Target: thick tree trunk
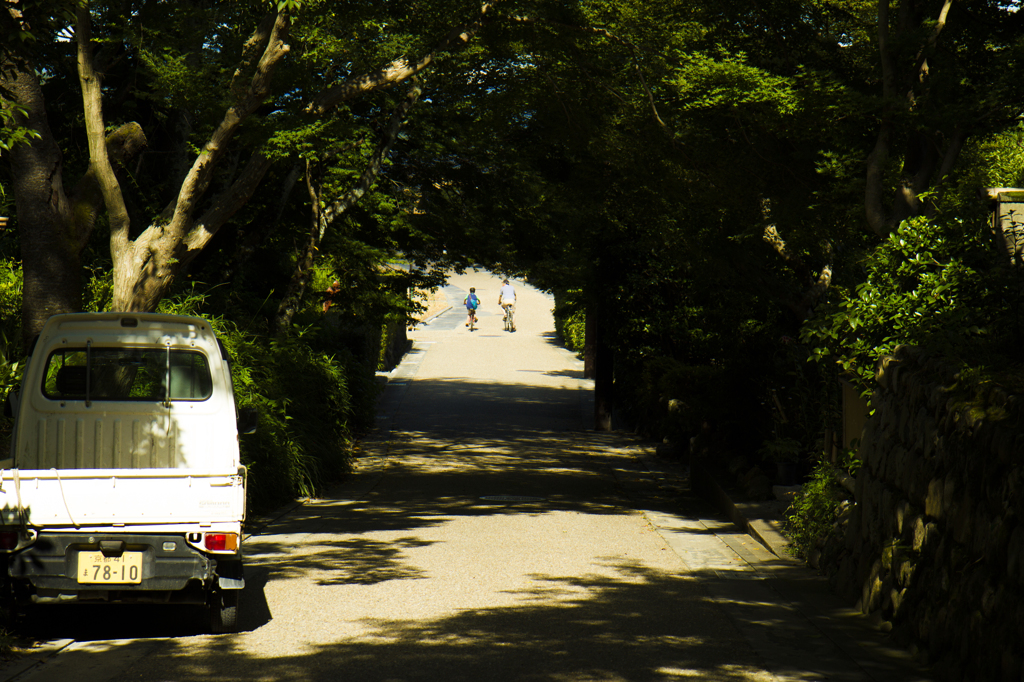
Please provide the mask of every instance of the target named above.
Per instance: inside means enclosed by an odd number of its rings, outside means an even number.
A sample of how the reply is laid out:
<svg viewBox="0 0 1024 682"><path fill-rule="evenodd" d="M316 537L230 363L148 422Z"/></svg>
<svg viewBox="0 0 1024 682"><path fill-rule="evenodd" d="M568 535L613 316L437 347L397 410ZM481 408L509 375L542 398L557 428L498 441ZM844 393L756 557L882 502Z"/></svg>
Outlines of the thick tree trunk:
<svg viewBox="0 0 1024 682"><path fill-rule="evenodd" d="M584 357L584 379L596 379L596 352L597 341L596 311L587 310L585 322Z"/></svg>
<svg viewBox="0 0 1024 682"><path fill-rule="evenodd" d="M43 95L36 74L27 70L16 69L13 75L8 69L13 65L3 64L1 69L4 87L17 102L27 109L27 117L18 123L40 134L40 138L15 147L10 153L24 277L23 292L22 336L25 343L38 333L46 319L54 314L81 310L81 267L79 257L80 247L73 234L73 215L63 185L62 155L48 126Z"/></svg>
<svg viewBox="0 0 1024 682"><path fill-rule="evenodd" d="M928 55L934 48L946 24L954 0L944 0L937 16L929 27L912 25L912 2L900 2L900 13L893 33L890 26L890 0L877 0L877 36L882 75L882 95L884 103L875 145L867 160L865 208L868 229L884 238L905 219L925 213L925 208L919 197L933 186L940 158L939 145L934 141L947 136L938 131L908 131L908 141L904 153L904 163L891 207L885 207L885 176L898 132L896 124L898 111L909 112L916 108L922 94L928 91L930 76ZM966 136L959 127L946 148L939 180L950 171ZM924 35L911 65L901 71L897 66L900 62L898 51L907 49L910 41Z"/></svg>
<svg viewBox="0 0 1024 682"><path fill-rule="evenodd" d="M0 85L27 112L18 124L37 133L39 138L15 147L10 153L24 276L22 319L22 338L26 342L36 335L49 315L81 311L82 280L80 255L88 240L103 202L101 187L95 173L87 173L77 185L73 196L69 198L64 188L62 154L49 128L44 97L38 78L30 62L23 58L0 63ZM105 146L109 157L120 164L126 161L145 146L145 137L137 124L127 124L105 138Z"/></svg>
<svg viewBox="0 0 1024 682"><path fill-rule="evenodd" d="M587 345L593 347L593 369L595 382L594 397L594 430L608 433L613 428L614 390L613 382L614 376L613 354L608 339L605 313L602 307L604 302L594 301L587 308ZM594 337L590 338L593 330Z"/></svg>

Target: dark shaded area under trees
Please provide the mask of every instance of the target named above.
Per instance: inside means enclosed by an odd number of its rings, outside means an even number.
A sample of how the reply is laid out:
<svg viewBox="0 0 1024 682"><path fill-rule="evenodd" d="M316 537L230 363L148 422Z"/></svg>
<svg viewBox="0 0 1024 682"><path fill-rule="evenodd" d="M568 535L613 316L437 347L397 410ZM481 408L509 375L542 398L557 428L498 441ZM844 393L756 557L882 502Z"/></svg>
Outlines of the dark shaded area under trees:
<svg viewBox="0 0 1024 682"><path fill-rule="evenodd" d="M900 342L927 345L971 365L1010 367L1020 340L1022 280L989 243L988 208L978 189L1024 184L1021 112L1022 18L1014 2L942 0L534 3L505 0L493 3L92 2L76 15L59 3L9 3L0 15L0 89L5 113L0 208L19 228L2 232L3 387L17 381L18 340L54 312L82 309L181 310L215 318L238 360L240 402L262 410L261 436L248 450L257 496L268 503L314 490L341 473L359 430L370 423L382 335L402 327L411 309L406 290L440 283L444 270L480 263L555 291L564 335L580 344L598 381L596 427L626 426L685 450L693 437L722 461L732 454L800 462L806 471L832 447L840 375L869 391L874 360ZM322 292L335 280L341 288L324 316Z"/></svg>

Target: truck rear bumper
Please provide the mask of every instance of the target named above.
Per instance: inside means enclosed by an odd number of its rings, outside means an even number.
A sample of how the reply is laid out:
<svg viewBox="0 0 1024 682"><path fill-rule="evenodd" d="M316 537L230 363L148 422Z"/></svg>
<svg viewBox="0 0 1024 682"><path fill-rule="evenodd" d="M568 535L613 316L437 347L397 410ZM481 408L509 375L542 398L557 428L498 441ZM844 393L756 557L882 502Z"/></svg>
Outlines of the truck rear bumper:
<svg viewBox="0 0 1024 682"><path fill-rule="evenodd" d="M240 555L208 556L189 545L182 535L161 535L48 533L39 535L34 544L8 557L7 572L18 596L36 602L98 601L204 603L210 590L215 586L238 589L243 585ZM119 557L127 553L141 553L141 571L121 583L116 579L103 582L87 582L97 577L86 570L87 557L98 552L111 557Z"/></svg>

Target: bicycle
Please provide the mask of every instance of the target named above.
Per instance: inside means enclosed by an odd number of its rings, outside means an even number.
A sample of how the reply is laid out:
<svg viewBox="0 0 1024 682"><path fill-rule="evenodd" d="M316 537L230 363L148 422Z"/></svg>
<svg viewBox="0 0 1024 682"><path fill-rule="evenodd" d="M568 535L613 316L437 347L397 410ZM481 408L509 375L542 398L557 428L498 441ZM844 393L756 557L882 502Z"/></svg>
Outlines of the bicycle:
<svg viewBox="0 0 1024 682"><path fill-rule="evenodd" d="M511 332L515 332L514 317L514 305L509 305L507 306L503 306L505 310L504 325L505 331Z"/></svg>
<svg viewBox="0 0 1024 682"><path fill-rule="evenodd" d="M470 315L469 328L471 332L475 330L475 326L477 321L477 317L474 309Z"/></svg>

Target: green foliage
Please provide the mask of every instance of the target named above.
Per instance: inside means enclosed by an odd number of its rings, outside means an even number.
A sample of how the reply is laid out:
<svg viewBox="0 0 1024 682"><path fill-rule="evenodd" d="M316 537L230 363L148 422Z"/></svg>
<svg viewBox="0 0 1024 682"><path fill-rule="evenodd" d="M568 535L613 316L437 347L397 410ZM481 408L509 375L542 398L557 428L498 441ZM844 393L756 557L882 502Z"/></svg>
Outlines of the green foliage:
<svg viewBox="0 0 1024 682"><path fill-rule="evenodd" d="M638 430L659 440L664 439L676 443L686 443L690 437L707 431L711 424L726 428L738 419L747 417L737 412L734 401L735 395L731 393L728 372L722 366L691 365L669 357L652 357L644 362L639 377L627 375L621 377L624 389L632 392L628 395L635 407L630 413L636 415Z"/></svg>
<svg viewBox="0 0 1024 682"><path fill-rule="evenodd" d="M0 259L0 392L5 393L17 379L19 371L12 369L17 367L17 351L20 346L20 318L22 302L22 273L20 263L10 259Z"/></svg>
<svg viewBox="0 0 1024 682"><path fill-rule="evenodd" d="M83 312L102 312L108 310L113 298L113 269L105 268L98 264L89 267L90 275L86 283L83 299Z"/></svg>
<svg viewBox="0 0 1024 682"><path fill-rule="evenodd" d="M794 113L797 105L797 94L792 80L751 65L744 53L724 53L712 56L698 52L686 55L684 63L678 70L673 82L679 96L683 110L692 110L721 108L732 110L744 107L764 107L774 115L783 116Z"/></svg>
<svg viewBox="0 0 1024 682"><path fill-rule="evenodd" d="M20 347L20 316L22 300L22 275L20 264L10 259L0 259L0 401L5 401L10 390L19 386L23 367L18 351ZM0 458L5 457L9 446L9 437L14 421L4 416L0 416Z"/></svg>
<svg viewBox="0 0 1024 682"><path fill-rule="evenodd" d="M346 365L335 357L313 349L299 337L286 337L267 342L263 339L243 337L232 331L227 330L225 344L236 358L246 358L247 366L233 368L239 405L256 407L260 415L258 432L242 440L243 457L252 474L252 498L264 506L300 496L313 496L347 469L352 435L348 428L352 407L346 379Z"/></svg>
<svg viewBox="0 0 1024 682"><path fill-rule="evenodd" d="M993 324L1008 315L1006 291L993 269L993 259L986 252L980 231L969 229L962 221L955 219L938 221L916 218L905 222L869 255L863 263L864 280L851 289L839 290L838 300L819 309L802 331L801 339L813 348L812 359L837 362L843 370L855 376L864 390L872 385L875 363L881 355L892 353L898 344L914 344L961 358L978 347L977 341L994 333Z"/></svg>
<svg viewBox="0 0 1024 682"><path fill-rule="evenodd" d="M822 459L815 467L808 481L805 482L787 513L785 525L788 535L798 556L807 558L819 539L828 534L832 529L838 517L841 501L844 491L836 479L834 468L828 461Z"/></svg>
<svg viewBox="0 0 1024 682"><path fill-rule="evenodd" d="M581 292L577 292L556 293L556 304L553 312L556 331L560 340L565 347L581 356L585 349L586 313L575 301Z"/></svg>
<svg viewBox="0 0 1024 682"><path fill-rule="evenodd" d="M240 438L243 461L249 469L249 491L251 508L258 513L288 500L316 495L346 472L356 430L353 425L356 406L349 389L351 377L359 371L359 365L344 353L332 354L318 348L317 331L310 328L297 330L295 334L274 339L246 332L236 321L206 314L232 359L232 378L238 407L255 407L259 415L258 432ZM214 292L192 287L178 296L161 302L161 311L173 314L199 314L214 299Z"/></svg>
<svg viewBox="0 0 1024 682"><path fill-rule="evenodd" d="M790 437L767 439L759 450L759 454L763 457L771 461L778 462L799 462L805 451L805 446L801 441Z"/></svg>
<svg viewBox="0 0 1024 682"><path fill-rule="evenodd" d="M40 132L17 125L17 119L26 115L26 111L23 106L0 97L0 157L4 151L9 151L17 145L22 144L41 137Z"/></svg>

